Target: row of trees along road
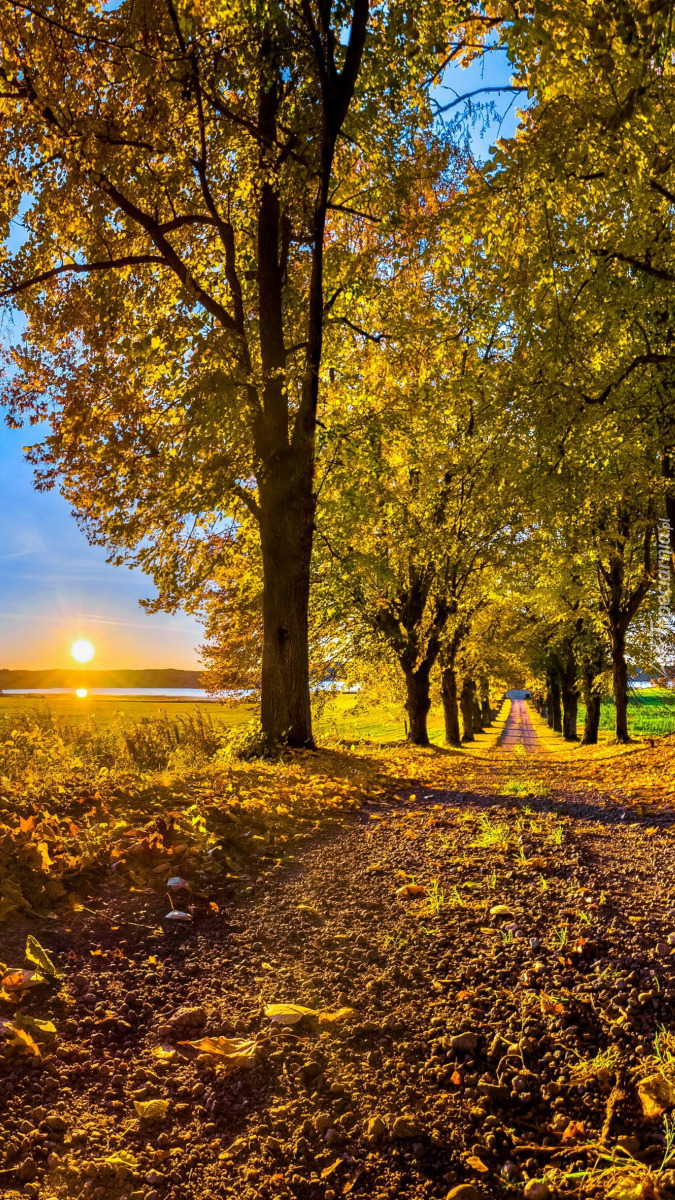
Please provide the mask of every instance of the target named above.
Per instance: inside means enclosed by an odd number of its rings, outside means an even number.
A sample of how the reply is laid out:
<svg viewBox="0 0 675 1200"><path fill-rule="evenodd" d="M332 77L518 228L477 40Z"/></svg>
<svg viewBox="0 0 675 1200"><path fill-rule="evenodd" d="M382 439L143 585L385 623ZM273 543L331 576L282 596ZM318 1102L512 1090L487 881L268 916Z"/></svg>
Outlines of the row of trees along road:
<svg viewBox="0 0 675 1200"><path fill-rule="evenodd" d="M675 183L672 2L498 6L332 0L277 1L254 10L242 0L123 0L118 4L0 0L3 233L19 219L23 230L4 247L2 295L26 322L3 385L11 420L48 420L50 434L30 452L41 486L60 485L90 538L109 548L114 561L138 563L155 581L154 608L189 607L205 616L213 678L222 686L259 684L265 737L311 745L310 677L332 667L403 690L411 739L424 744L433 678L443 699L447 741L459 741L458 700L466 738L487 714L486 675L497 687L521 674L546 687L554 722L561 696L566 737L576 736L575 704L586 694L586 741L596 737L600 695L611 669L619 738L626 738L627 641L654 594L656 523L665 512L675 529L673 230ZM453 118L462 109L437 90L450 63L466 61L505 48L524 107L516 136L499 142L484 167L477 167Z"/></svg>

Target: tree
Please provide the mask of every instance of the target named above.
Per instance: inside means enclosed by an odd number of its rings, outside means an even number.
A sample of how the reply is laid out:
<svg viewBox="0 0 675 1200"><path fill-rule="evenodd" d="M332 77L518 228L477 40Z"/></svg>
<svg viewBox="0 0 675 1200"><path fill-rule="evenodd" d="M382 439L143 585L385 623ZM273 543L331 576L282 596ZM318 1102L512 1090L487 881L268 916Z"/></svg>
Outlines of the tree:
<svg viewBox="0 0 675 1200"><path fill-rule="evenodd" d="M307 628L310 564L315 516L314 465L320 375L327 314L349 331L349 229L388 214L387 181L407 159L412 133L430 123L429 87L443 69L454 12L444 0L421 0L413 16L408 4L350 0L279 0L257 7L240 0L123 0L115 4L0 0L3 232L19 214L25 239L2 265L2 295L22 310L27 323L22 345L14 350L5 398L16 418L49 419L53 431L32 453L42 487L60 483L90 538L112 548L116 561L134 561L155 578L161 607L174 607L185 600L183 558L197 542L210 542L223 522L251 514L257 523L263 572L262 723L268 738L311 744Z"/></svg>

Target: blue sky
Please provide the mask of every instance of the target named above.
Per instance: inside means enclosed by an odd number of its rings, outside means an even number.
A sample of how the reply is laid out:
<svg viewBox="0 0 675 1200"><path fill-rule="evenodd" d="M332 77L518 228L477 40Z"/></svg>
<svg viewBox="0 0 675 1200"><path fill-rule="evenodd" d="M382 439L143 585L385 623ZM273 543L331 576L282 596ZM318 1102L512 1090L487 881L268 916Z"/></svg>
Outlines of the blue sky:
<svg viewBox="0 0 675 1200"><path fill-rule="evenodd" d="M59 492L38 493L33 489L31 468L24 461L23 448L35 430L10 430L4 424L0 424L0 603L0 669L71 666L69 647L76 638L88 638L97 648L93 665L104 669L156 667L193 668L198 667L198 647L203 638L200 624L188 615L146 614L138 600L152 594L152 584L141 572L108 565L104 551L87 543ZM510 74L505 55L498 50L465 70L456 68L448 73L444 85L461 93L483 86L508 83ZM492 123L486 131L478 122L471 137L477 157L486 158L493 139L514 133L517 106L510 95L494 96L501 113L509 111L502 122ZM452 98L451 89L437 93L440 103Z"/></svg>

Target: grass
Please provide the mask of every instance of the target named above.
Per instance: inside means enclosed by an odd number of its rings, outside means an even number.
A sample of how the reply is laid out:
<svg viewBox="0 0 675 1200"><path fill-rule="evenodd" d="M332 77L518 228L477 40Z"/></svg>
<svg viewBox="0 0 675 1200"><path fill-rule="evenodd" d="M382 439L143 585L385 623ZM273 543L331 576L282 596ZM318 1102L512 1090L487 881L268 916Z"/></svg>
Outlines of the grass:
<svg viewBox="0 0 675 1200"><path fill-rule="evenodd" d="M675 691L663 688L650 688L637 691L630 695L628 706L628 733L633 736L663 736L675 731ZM599 729L612 735L615 725L615 711L613 701L607 701L602 703ZM578 729L581 736L585 717L585 706L580 703L578 715Z"/></svg>
<svg viewBox="0 0 675 1200"><path fill-rule="evenodd" d="M74 694L42 696L0 695L0 732L3 717L9 722L22 713L32 712L39 719L41 714L52 713L69 724L91 721L102 727L163 717L171 721L181 718L188 712L204 714L215 724L226 730L257 719L258 707L254 701L233 705L212 701L155 697L128 697L91 695L79 700ZM405 737L404 712L399 704L372 706L364 710L358 694L344 693L330 698L314 721L315 733L319 744L349 743L362 741L385 742L403 741ZM476 741L465 748L466 753L481 753L496 742L509 708L507 702L492 727L476 737ZM434 746L444 745L444 725L442 709L434 706L429 714L429 738Z"/></svg>

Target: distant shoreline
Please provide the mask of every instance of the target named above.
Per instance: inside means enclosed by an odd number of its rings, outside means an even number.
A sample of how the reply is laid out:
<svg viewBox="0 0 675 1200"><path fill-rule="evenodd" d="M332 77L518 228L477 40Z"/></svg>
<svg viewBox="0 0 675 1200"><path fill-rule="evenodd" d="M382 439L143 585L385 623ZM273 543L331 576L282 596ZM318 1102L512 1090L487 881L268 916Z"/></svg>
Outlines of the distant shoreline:
<svg viewBox="0 0 675 1200"><path fill-rule="evenodd" d="M15 670L0 668L0 690L6 693L19 692L51 692L55 689L73 690L84 687L90 691L101 689L155 689L161 693L167 690L196 690L201 692L201 672L175 669L101 670L86 668L70 668L66 669Z"/></svg>

